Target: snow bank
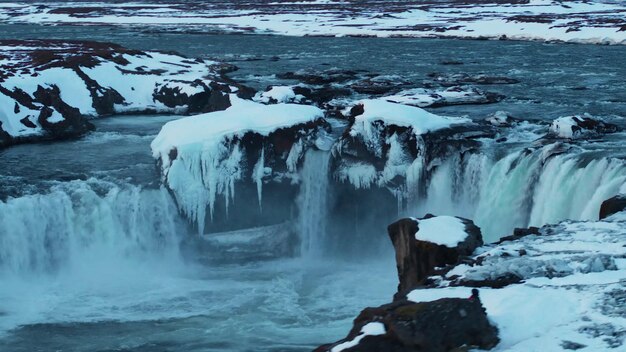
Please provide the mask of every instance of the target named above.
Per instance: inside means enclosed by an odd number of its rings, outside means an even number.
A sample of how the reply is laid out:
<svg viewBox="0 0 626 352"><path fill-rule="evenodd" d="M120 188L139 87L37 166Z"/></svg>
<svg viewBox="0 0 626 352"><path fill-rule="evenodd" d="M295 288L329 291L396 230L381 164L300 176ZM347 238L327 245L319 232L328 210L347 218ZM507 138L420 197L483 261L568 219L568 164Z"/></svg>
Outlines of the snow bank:
<svg viewBox="0 0 626 352"><path fill-rule="evenodd" d="M451 216L439 216L426 219L418 220L418 230L415 235L415 239L433 243L451 248L455 247L466 239L468 235L465 230L465 225L461 219Z"/></svg>
<svg viewBox="0 0 626 352"><path fill-rule="evenodd" d="M282 2L258 2L241 9L234 8L228 3L205 2L186 7L176 4L161 3L147 8L126 7L96 2L72 3L71 9L63 2L51 3L44 7L33 4L1 8L0 21L14 23L68 23L77 24L152 25L171 26L175 31L185 27L219 29L226 31L266 33L297 36L312 35L332 35L337 36L360 35L387 37L396 36L425 37L500 38L520 40L534 40L594 43L626 44L626 34L623 17L626 7L623 3L609 3L599 0L570 0L566 2L541 0L532 0L527 3L464 3L461 7L456 1L430 2L426 6L420 1L385 3L376 1L357 3L310 1ZM90 7L89 13L79 9L85 6ZM359 11L353 11L351 7L358 7Z"/></svg>
<svg viewBox="0 0 626 352"><path fill-rule="evenodd" d="M623 346L624 340L621 332L626 331L626 322L623 318L624 306L618 303L623 296L626 271L623 258L626 254L626 240L623 235L626 230L626 221L616 219L612 221L584 222L567 222L542 228L541 235L529 235L520 239L476 250L481 253L473 266L460 265L441 279L435 278L439 287L430 289L419 289L408 293L408 299L416 302L431 301L447 297L469 297L470 287L451 287L452 280L456 286L467 281L494 280L510 272L524 279L523 283L511 284L500 289L480 288L480 297L488 315L499 328L502 341L493 351L565 350L564 346L571 342L586 346L590 350L606 350Z"/></svg>
<svg viewBox="0 0 626 352"><path fill-rule="evenodd" d="M30 40L26 41L0 41L0 98L2 129L12 138L41 135L48 132L45 122L56 125L55 129L60 129L65 120L79 122L81 118L120 113L141 112L184 113L190 111L193 97L198 97L202 94L210 95L217 87L227 93L237 88L219 82L218 74L211 69L214 62L188 59L178 55L155 52L140 52L109 44L90 42L68 42L52 40L42 41ZM43 123L39 117L44 108L53 110ZM210 111L212 106L198 106L199 110Z"/></svg>
<svg viewBox="0 0 626 352"><path fill-rule="evenodd" d="M246 164L246 146L241 144L241 138L248 133L264 136L268 136L280 129L306 124L323 118L323 111L315 107L291 104L282 104L266 105L240 99L231 94L232 106L222 111L188 117L166 123L151 144L153 156L160 161L165 182L173 192L183 213L197 224L200 232L203 232L207 206L212 216L217 195L223 195L226 202L226 209L234 197L235 182L244 179ZM261 149L251 175L257 184L260 203L262 178L271 170L266 167L264 149ZM298 157L290 154L286 157L293 168ZM293 140L294 146L298 146L298 140Z"/></svg>

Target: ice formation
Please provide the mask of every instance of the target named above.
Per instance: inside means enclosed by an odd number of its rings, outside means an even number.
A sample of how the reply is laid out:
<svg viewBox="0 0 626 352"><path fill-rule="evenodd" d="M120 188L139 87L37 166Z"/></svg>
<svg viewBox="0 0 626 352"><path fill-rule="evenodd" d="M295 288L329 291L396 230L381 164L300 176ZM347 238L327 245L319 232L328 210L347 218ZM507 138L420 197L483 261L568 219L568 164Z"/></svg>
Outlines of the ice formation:
<svg viewBox="0 0 626 352"><path fill-rule="evenodd" d="M260 203L261 203L263 177L272 170L265 167L265 151L259 151L260 157L254 165L245 165L246 153L246 146L240 143L243 136L250 133L262 136L267 136L280 129L311 123L323 117L323 112L316 107L291 104L266 105L240 99L231 94L232 106L226 110L187 117L167 123L151 144L153 156L160 161L164 180L168 187L172 190L183 213L197 224L200 233L203 233L207 206L212 217L217 196L224 195L227 210L229 203L234 197L235 183L243 179L246 174L245 169L250 166L253 180L256 184ZM293 168L297 162L299 149L296 141L288 158L288 167Z"/></svg>

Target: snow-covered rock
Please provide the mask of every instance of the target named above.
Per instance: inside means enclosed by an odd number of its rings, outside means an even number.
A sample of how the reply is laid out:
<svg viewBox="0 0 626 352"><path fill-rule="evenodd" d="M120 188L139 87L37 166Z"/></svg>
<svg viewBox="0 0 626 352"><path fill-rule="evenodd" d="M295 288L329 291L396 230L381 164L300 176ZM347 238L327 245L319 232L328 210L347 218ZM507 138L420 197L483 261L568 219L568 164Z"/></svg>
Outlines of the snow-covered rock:
<svg viewBox="0 0 626 352"><path fill-rule="evenodd" d="M404 300L374 308L365 308L354 322L354 326L346 338L333 344L320 346L315 352L335 352L346 351L373 352L392 351L397 352L430 351L436 352L469 350L467 348L489 349L494 347L499 341L497 330L489 320L480 301L477 297L468 298L449 298L428 302L416 303ZM466 297L470 296L470 290L466 291Z"/></svg>
<svg viewBox="0 0 626 352"><path fill-rule="evenodd" d="M551 124L550 128L550 132L554 135L560 138L566 138L573 139L600 135L602 134L616 132L618 129L616 125L610 124L603 121L588 114L568 116L555 119Z"/></svg>
<svg viewBox="0 0 626 352"><path fill-rule="evenodd" d="M89 129L90 125L86 118L118 113L152 113L157 112L184 113L205 112L225 109L229 106L228 93L236 91L240 88L221 82L219 74L211 69L212 62L187 59L179 55L131 50L112 44L74 41L36 40L23 41L3 40L0 44L0 113L1 131L0 146L21 141L45 138L57 138L64 135L79 135Z"/></svg>
<svg viewBox="0 0 626 352"><path fill-rule="evenodd" d="M384 97L385 100L398 103L420 107L437 107L453 105L468 104L486 104L498 102L503 98L500 94L485 92L473 87L463 86L453 86L443 90L439 90L419 88L402 91L396 94Z"/></svg>
<svg viewBox="0 0 626 352"><path fill-rule="evenodd" d="M409 183L416 184L423 173L423 169L431 159L443 156L437 148L445 149L454 147L457 139L453 135L455 129L471 129L473 125L470 119L440 116L426 111L418 107L389 102L385 98L361 100L349 110L352 123L347 132L339 141L335 148L335 172L338 179L351 184L357 188L384 187L399 188ZM449 143L431 147L429 143L439 138L445 138ZM459 144L473 144L474 142L460 137Z"/></svg>
<svg viewBox="0 0 626 352"><path fill-rule="evenodd" d="M397 295L393 303L374 308L365 308L355 320L353 328L345 339L333 344L321 346L317 351L327 351L352 341L362 335L362 327L373 322L381 322L384 327L384 334L359 339L354 351L450 351L460 344L496 351L565 351L576 349L595 351L623 350L626 340L625 302L626 294L626 218L622 212L601 221L568 221L533 229L516 231L515 235L504 238L499 242L478 247L473 254L453 264L438 268L420 287ZM389 226L391 231L402 227L408 239L414 234L417 222L425 220L405 219ZM466 316L474 328L470 337L458 338L465 329ZM454 226L446 219L435 227L443 230ZM455 341L453 345L438 346L437 341ZM416 268L421 265L417 262L406 262ZM404 253L397 251L396 256L404 259Z"/></svg>
<svg viewBox="0 0 626 352"><path fill-rule="evenodd" d="M488 245L478 249L473 259L444 272L441 276L430 277L430 287L414 290L407 295L408 299L415 302L427 302L447 297L466 297L468 287L481 287L480 296L490 318L499 329L501 342L493 351L524 351L541 349L553 351L567 350L567 346L574 344L596 351L623 347L626 334L624 319L623 299L626 279L626 219L608 219L604 221L586 222L567 221L556 225L549 225L525 235L494 245Z"/></svg>
<svg viewBox="0 0 626 352"><path fill-rule="evenodd" d="M294 93L294 87L290 86L273 86L262 92L258 92L253 99L258 102L266 103L298 103L302 102L306 98L302 95Z"/></svg>
<svg viewBox="0 0 626 352"><path fill-rule="evenodd" d="M497 127L506 126L510 125L513 120L513 118L505 111L497 111L487 117L486 121L492 125Z"/></svg>
<svg viewBox="0 0 626 352"><path fill-rule="evenodd" d="M312 106L289 104L263 104L241 99L231 94L232 106L223 111L192 116L166 123L151 145L153 155L160 163L164 182L173 193L182 212L197 225L200 233L204 232L207 209L212 218L218 196L224 196L226 212L235 194L235 184L242 180L256 183L258 202L262 203L263 183L271 179L293 181L299 163L307 147L314 144L316 132L324 123L322 110Z"/></svg>
<svg viewBox="0 0 626 352"><path fill-rule="evenodd" d="M481 230L470 220L449 216L436 216L428 215L421 219L409 218L400 220L388 226L388 234L395 249L399 280L398 290L399 294L405 293L409 290L423 283L424 279L433 274L436 268L458 263L461 257L471 255L475 249L483 244Z"/></svg>

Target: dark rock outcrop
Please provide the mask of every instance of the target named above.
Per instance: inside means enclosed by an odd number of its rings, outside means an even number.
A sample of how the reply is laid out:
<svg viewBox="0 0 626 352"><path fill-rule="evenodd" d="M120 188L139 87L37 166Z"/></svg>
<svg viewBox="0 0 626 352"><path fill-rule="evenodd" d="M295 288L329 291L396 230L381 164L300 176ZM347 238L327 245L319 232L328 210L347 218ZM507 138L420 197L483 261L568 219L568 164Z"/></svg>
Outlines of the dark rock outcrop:
<svg viewBox="0 0 626 352"><path fill-rule="evenodd" d="M407 292L423 283L426 278L435 273L436 268L459 263L459 259L472 254L475 249L483 244L480 229L470 220L459 218L465 225L466 238L456 246L451 248L443 245L416 239L416 234L419 229L419 219L406 218L389 225L388 234L393 244L396 254L396 261L399 279L398 292L397 297L401 297ZM431 214L422 219L433 218Z"/></svg>
<svg viewBox="0 0 626 352"><path fill-rule="evenodd" d="M490 323L480 301L477 297L473 296L467 299L453 298L445 298L430 302L420 302L400 301L374 308L365 308L354 322L354 326L346 338L333 344L321 346L314 351L319 352L330 351L333 347L348 341L354 341L360 335L363 327L372 322L383 324L385 328L385 334L364 336L354 346L342 350L352 352L407 352L411 351L440 352L459 351L471 348L489 349L495 346L499 341L497 328Z"/></svg>
<svg viewBox="0 0 626 352"><path fill-rule="evenodd" d="M619 212L626 210L626 195L618 195L604 201L601 205L599 215L599 219L601 220Z"/></svg>

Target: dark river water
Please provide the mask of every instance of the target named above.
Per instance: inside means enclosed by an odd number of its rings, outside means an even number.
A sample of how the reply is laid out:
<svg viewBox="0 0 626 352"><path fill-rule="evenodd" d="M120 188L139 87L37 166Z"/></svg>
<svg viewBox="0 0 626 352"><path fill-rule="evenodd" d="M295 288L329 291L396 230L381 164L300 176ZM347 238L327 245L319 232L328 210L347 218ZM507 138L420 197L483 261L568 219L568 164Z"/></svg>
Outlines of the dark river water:
<svg viewBox="0 0 626 352"><path fill-rule="evenodd" d="M61 351L306 351L324 343L344 337L361 308L389 302L397 284L391 246L365 257L293 258L272 261L209 266L196 264L181 255L180 242L192 233L163 188L148 146L163 124L177 116L124 116L96 120L96 131L79 140L18 146L0 151L0 352ZM241 68L229 76L260 89L276 81L274 74L306 68L321 70L329 68L361 69L421 83L428 73L484 73L520 79L520 84L484 87L508 97L499 104L440 108L433 111L479 119L498 110L506 110L519 117L542 120L586 112L608 118L626 116L626 47L551 44L527 42L405 39L286 37L194 34L171 34L106 27L0 25L0 39L84 39L115 42L131 48L176 51L188 56L226 60ZM461 61L462 65L441 65L442 61Z"/></svg>

